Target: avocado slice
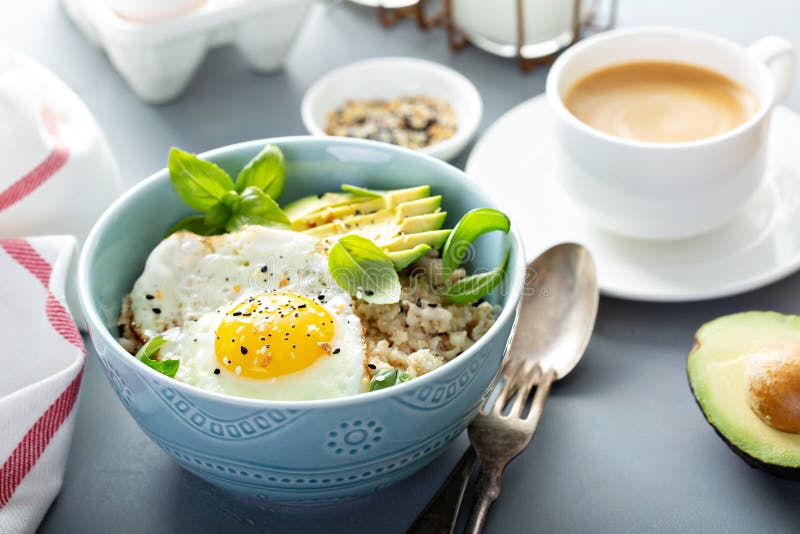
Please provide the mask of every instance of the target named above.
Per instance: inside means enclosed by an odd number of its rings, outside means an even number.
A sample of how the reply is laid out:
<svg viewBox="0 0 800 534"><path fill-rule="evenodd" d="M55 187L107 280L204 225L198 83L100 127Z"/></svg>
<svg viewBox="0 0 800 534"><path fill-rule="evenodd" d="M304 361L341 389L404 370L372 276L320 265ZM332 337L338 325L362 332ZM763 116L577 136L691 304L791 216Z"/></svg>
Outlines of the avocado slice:
<svg viewBox="0 0 800 534"><path fill-rule="evenodd" d="M312 195L300 198L282 207L283 211L291 221L301 219L321 210L343 205L350 205L364 202L370 199L365 197L357 197L350 193L341 193L329 192L318 196Z"/></svg>
<svg viewBox="0 0 800 534"><path fill-rule="evenodd" d="M315 197L303 199L306 203L298 208L291 205L283 209L292 222L292 229L302 231L330 223L334 221L354 216L369 214L415 201L430 198L439 199L420 205L423 207L438 204L429 211L435 211L441 203L441 197L428 197L430 190L430 186L420 186L411 188L392 190L381 192L370 192L370 195L354 193L328 193L319 199ZM330 195L330 199L326 203L326 195ZM413 205L408 208L413 208L418 205Z"/></svg>
<svg viewBox="0 0 800 534"><path fill-rule="evenodd" d="M415 233L441 229L448 213L439 211L420 215L406 216L410 211L402 204L396 207L384 209L371 214L355 215L305 230L304 233L315 237L322 238L352 234L358 234L371 240L380 245L406 233Z"/></svg>
<svg viewBox="0 0 800 534"><path fill-rule="evenodd" d="M694 346L688 358L687 368L690 385L697 402L708 421L724 441L750 465L781 477L800 480L800 433L779 430L754 410L753 369L757 369L765 354L789 354L791 358L800 358L800 316L758 311L753 311L721 317L704 325L697 331ZM778 392L774 374L769 374L769 395ZM796 369L800 369L799 360L790 360ZM797 396L800 384L795 382L794 392ZM797 420L800 412L791 415Z"/></svg>
<svg viewBox="0 0 800 534"><path fill-rule="evenodd" d="M404 250L388 252L386 254L393 262L396 270L399 271L407 267L416 261L429 253L432 249L431 245L424 244L420 244L412 248Z"/></svg>
<svg viewBox="0 0 800 534"><path fill-rule="evenodd" d="M426 231L412 234L402 235L393 239L388 242L381 244L382 248L388 252L407 250L415 247L421 244L425 244L434 249L440 249L443 245L452 230L447 229L443 230L438 230Z"/></svg>

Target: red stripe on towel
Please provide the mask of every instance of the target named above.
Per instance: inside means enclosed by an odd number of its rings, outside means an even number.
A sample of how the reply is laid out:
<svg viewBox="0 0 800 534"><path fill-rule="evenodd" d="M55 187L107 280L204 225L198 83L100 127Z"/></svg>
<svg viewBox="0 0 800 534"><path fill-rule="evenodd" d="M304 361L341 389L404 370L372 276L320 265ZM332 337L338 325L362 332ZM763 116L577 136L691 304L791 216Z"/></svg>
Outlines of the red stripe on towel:
<svg viewBox="0 0 800 534"><path fill-rule="evenodd" d="M0 510L10 500L20 483L35 465L55 434L72 411L78 394L83 370L81 369L69 385L31 427L17 446L0 468ZM85 347L80 334L70 315L50 290L49 285L52 267L25 239L0 239L0 247L13 259L40 281L47 291L45 306L45 313L53 328L67 341L85 353Z"/></svg>
<svg viewBox="0 0 800 534"><path fill-rule="evenodd" d="M81 370L75 378L57 399L31 427L0 469L0 510L10 500L16 489L28 473L32 469L58 429L71 412L74 406L77 396L83 371Z"/></svg>
<svg viewBox="0 0 800 534"><path fill-rule="evenodd" d="M69 158L69 148L60 136L56 121L45 113L44 122L46 128L53 138L54 146L48 156L32 170L12 184L0 193L0 211L7 209L29 195L49 179L60 169L64 166Z"/></svg>

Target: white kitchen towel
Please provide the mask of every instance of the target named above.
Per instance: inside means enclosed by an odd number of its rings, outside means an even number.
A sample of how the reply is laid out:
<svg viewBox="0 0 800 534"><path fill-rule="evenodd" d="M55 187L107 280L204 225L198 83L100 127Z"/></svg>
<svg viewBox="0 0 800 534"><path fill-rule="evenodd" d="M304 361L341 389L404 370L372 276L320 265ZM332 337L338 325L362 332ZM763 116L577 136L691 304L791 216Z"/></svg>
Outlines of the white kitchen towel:
<svg viewBox="0 0 800 534"><path fill-rule="evenodd" d="M72 234L82 242L100 214L122 191L122 181L105 139L94 118L80 99L56 76L40 65L12 50L0 48L0 238L49 234Z"/></svg>
<svg viewBox="0 0 800 534"><path fill-rule="evenodd" d="M66 460L74 424L74 409L84 365L85 349L81 336L68 310L65 297L66 283L72 272L78 242L71 236L46 236L48 237L0 239L0 325L0 395L0 534L34 532L61 487Z"/></svg>

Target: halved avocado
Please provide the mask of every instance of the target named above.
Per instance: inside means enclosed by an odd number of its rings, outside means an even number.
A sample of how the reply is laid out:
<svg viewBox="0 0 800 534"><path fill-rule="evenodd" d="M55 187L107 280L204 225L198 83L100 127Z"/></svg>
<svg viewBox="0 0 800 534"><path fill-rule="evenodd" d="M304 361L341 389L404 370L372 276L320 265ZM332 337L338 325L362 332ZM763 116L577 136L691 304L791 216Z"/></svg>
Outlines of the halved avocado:
<svg viewBox="0 0 800 534"><path fill-rule="evenodd" d="M774 312L753 311L721 317L702 326L696 334L695 344L688 358L687 369L691 389L707 420L726 443L750 465L781 477L800 480L800 433L778 429L780 415L796 424L800 423L800 373L800 316L779 314ZM771 361L782 361L783 367L764 366ZM764 402L765 396L768 402L766 411L759 400ZM758 382L758 376L766 377L766 381Z"/></svg>

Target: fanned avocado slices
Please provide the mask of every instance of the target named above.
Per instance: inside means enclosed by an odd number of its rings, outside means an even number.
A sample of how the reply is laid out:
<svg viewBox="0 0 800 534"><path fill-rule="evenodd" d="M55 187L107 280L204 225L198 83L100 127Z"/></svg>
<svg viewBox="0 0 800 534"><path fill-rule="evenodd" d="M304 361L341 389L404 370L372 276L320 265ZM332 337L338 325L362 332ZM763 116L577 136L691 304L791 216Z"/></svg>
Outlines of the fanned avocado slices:
<svg viewBox="0 0 800 534"><path fill-rule="evenodd" d="M448 213L440 211L442 196L430 196L430 187L424 186L380 192L365 190L348 186L348 192L343 194L352 194L351 202L342 202L342 197L330 197L331 205L303 210L303 215L292 220L292 227L305 233L320 238L324 244L331 246L342 236L355 234L369 239L386 251L398 270L404 268L434 249L441 248L450 232L442 229ZM310 204L320 199L306 200Z"/></svg>
<svg viewBox="0 0 800 534"><path fill-rule="evenodd" d="M419 186L411 188L394 190L383 192L374 192L370 195L347 192L339 193L327 193L320 197L311 196L300 199L285 207L284 210L292 223L292 229L299 231L304 231L350 217L368 214L410 203L416 200L427 200L418 207L421 213L429 213L436 210L441 205L441 197L429 197L430 191L430 186Z"/></svg>
<svg viewBox="0 0 800 534"><path fill-rule="evenodd" d="M800 480L800 316L771 312L753 311L721 317L704 325L699 329L687 364L688 376L692 391L707 420L726 443L750 465L782 477Z"/></svg>

